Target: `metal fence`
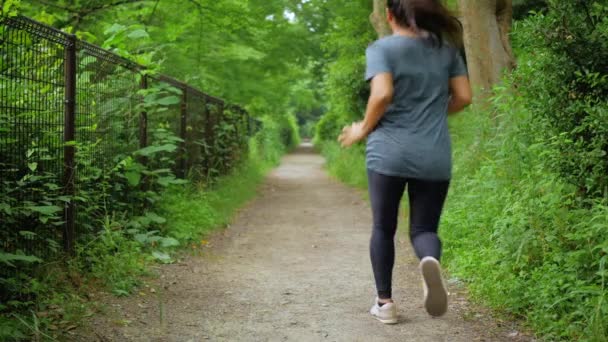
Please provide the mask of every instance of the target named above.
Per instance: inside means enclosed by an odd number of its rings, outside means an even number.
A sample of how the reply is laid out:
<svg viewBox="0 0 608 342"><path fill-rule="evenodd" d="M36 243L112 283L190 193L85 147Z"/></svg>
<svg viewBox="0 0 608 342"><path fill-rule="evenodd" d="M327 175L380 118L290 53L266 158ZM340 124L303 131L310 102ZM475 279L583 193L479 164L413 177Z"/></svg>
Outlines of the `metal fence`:
<svg viewBox="0 0 608 342"><path fill-rule="evenodd" d="M0 18L0 196L0 251L15 253L19 251L40 256L71 252L81 232L94 230L90 221L91 214L78 201L82 194L101 191L108 195L98 196L101 201L122 189L101 189L98 180L100 175L111 171L122 158L148 146L159 144L168 136L179 136L179 146L161 167L170 168L180 178L210 179L229 171L246 151L247 138L259 127L259 123L240 107L232 105L167 76L149 76L143 67L110 52L80 40L70 35L24 17L8 18ZM152 111L145 105L147 90L151 89L178 99Z"/></svg>

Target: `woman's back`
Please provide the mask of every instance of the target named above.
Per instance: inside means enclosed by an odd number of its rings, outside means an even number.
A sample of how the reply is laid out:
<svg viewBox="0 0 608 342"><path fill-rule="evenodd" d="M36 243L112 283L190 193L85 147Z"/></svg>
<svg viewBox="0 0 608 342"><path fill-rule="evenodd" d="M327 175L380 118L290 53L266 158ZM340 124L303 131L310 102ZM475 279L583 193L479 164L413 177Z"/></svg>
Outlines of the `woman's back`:
<svg viewBox="0 0 608 342"><path fill-rule="evenodd" d="M447 123L447 118L449 95L449 79L466 74L466 68L457 50L447 45L436 46L428 39L411 37L400 35L393 35L378 40L367 49L367 63L366 80L382 73L389 73L393 76L394 88L393 100L374 132L368 137L367 154L367 168L385 174L410 178L437 180L446 180L451 178L451 146Z"/></svg>

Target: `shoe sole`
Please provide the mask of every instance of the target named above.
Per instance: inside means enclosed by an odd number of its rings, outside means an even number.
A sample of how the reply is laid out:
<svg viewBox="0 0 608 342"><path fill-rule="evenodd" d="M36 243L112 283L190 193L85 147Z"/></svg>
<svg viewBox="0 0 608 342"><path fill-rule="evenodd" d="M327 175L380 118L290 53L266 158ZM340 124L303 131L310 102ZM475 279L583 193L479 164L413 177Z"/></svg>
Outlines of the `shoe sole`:
<svg viewBox="0 0 608 342"><path fill-rule="evenodd" d="M370 314L377 320L384 324L394 324L398 323L398 319L397 318L391 319L384 319L374 314L372 310L370 310Z"/></svg>
<svg viewBox="0 0 608 342"><path fill-rule="evenodd" d="M444 315L447 311L447 306L448 296L441 274L440 264L435 259L426 259L421 262L421 273L428 289L427 295L425 299L425 310L432 316L438 317Z"/></svg>
<svg viewBox="0 0 608 342"><path fill-rule="evenodd" d="M390 325L399 323L397 319L383 319L379 317L372 314L373 317L377 320L384 324Z"/></svg>

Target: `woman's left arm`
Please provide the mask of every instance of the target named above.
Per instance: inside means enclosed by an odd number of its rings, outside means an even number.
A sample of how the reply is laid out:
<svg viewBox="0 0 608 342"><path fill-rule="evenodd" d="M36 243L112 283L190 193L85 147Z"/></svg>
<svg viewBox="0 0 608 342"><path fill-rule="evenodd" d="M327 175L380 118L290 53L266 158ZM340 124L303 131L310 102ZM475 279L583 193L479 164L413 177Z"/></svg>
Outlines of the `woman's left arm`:
<svg viewBox="0 0 608 342"><path fill-rule="evenodd" d="M345 127L338 139L342 147L348 147L366 138L375 128L389 106L392 102L394 93L393 78L391 73L382 73L373 77L371 81L371 93L368 102L364 120Z"/></svg>

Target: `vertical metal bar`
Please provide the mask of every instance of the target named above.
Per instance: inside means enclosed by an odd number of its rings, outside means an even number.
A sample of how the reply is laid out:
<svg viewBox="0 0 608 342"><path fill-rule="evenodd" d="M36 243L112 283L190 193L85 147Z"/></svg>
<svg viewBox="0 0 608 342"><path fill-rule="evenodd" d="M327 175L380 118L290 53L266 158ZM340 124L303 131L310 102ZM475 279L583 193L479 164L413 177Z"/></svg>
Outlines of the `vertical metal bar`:
<svg viewBox="0 0 608 342"><path fill-rule="evenodd" d="M218 120L215 124L216 126L224 124L224 123L229 124L224 120L226 119L224 115L225 107L225 103L221 102L219 106L219 109ZM227 159L225 154L222 150L221 159L220 161L221 163L218 168L221 175L224 173L226 168L226 161ZM217 154L220 151L216 151Z"/></svg>
<svg viewBox="0 0 608 342"><path fill-rule="evenodd" d="M146 147L148 144L147 138L148 124L147 112L144 107L140 113L139 128L139 147L142 148ZM148 89L148 81L146 75L142 75L141 78L140 89Z"/></svg>
<svg viewBox="0 0 608 342"><path fill-rule="evenodd" d="M247 132L249 137L253 136L252 135L251 119L248 113L249 112L245 112L245 116L247 128Z"/></svg>
<svg viewBox="0 0 608 342"><path fill-rule="evenodd" d="M233 119L235 131L236 131L236 138L238 141L239 137L239 132L241 120L241 117L244 115L238 109L235 114L237 115L236 118Z"/></svg>
<svg viewBox="0 0 608 342"><path fill-rule="evenodd" d="M185 179L187 175L187 146L186 141L187 143L187 96L188 88L184 86L182 95L181 106L181 113L180 136L181 140L182 138L181 147L181 154L180 163L179 167L180 177Z"/></svg>
<svg viewBox="0 0 608 342"><path fill-rule="evenodd" d="M213 141L212 135L213 135L212 129L211 116L208 100L209 99L205 98L204 127L204 132L205 151L204 155L205 159L204 161L205 169L205 174L208 176L213 164L212 161L212 153L211 148Z"/></svg>
<svg viewBox="0 0 608 342"><path fill-rule="evenodd" d="M140 149L144 148L148 146L148 118L146 108L143 106L139 116L139 147ZM147 75L143 74L142 73L140 83L140 89L144 89L144 90L148 88L148 80ZM148 190L149 183L146 177L140 184L141 191L144 192ZM144 156L139 156L138 160L141 164L145 166L148 162L148 158ZM142 106L144 103L144 96L140 99Z"/></svg>
<svg viewBox="0 0 608 342"><path fill-rule="evenodd" d="M64 249L68 254L73 255L74 251L75 233L75 205L73 199L75 192L75 148L74 144L75 138L75 120L76 98L76 70L77 66L76 59L76 37L71 34L68 38L68 43L65 47L64 72L65 97L64 118L64 154L63 185L65 195L71 197L70 201L65 205L64 212L64 220L63 243Z"/></svg>

